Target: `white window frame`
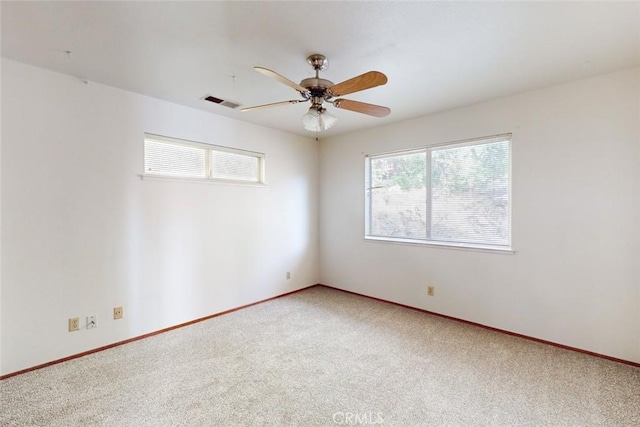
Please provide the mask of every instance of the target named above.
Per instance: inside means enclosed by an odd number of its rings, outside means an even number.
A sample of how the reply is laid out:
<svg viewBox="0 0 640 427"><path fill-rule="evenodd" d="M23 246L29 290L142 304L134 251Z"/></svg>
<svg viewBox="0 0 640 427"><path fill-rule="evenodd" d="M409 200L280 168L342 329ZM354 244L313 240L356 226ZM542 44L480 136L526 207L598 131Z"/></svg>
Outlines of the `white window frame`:
<svg viewBox="0 0 640 427"><path fill-rule="evenodd" d="M385 152L365 155L365 188L364 239L371 241L425 245L441 247L488 251L513 254L512 241L512 133L501 134L458 141L435 144L418 148ZM509 226L508 233L508 243L504 245L454 242L434 240L430 239L431 231L431 185L430 181L431 173L430 167L431 159L431 152L443 148L454 148L507 141L509 147L508 158L508 165L509 183L508 194L509 200L507 213ZM372 188L371 165L371 159L410 154L423 153L427 156L426 191L427 239L411 238L401 238L375 235L371 234L371 220L372 216L371 195Z"/></svg>
<svg viewBox="0 0 640 427"><path fill-rule="evenodd" d="M265 178L265 161L266 155L262 153L246 150L192 141L149 133L145 133L143 144L143 172L140 176L144 179L174 180L203 182L220 183L255 186L262 186L266 185ZM159 142L173 145L200 148L206 151L205 160L205 178L185 177L176 175L166 174L149 173L145 167L145 149L147 140ZM258 181L238 179L225 179L213 177L212 162L212 152L226 152L245 156L254 157L258 160Z"/></svg>

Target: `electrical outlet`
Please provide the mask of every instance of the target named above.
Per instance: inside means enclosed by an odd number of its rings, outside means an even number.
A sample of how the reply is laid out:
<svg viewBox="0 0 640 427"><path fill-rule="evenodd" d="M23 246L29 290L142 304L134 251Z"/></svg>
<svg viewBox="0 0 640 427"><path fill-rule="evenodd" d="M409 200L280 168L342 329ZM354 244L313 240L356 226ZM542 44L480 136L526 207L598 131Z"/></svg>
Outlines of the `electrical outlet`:
<svg viewBox="0 0 640 427"><path fill-rule="evenodd" d="M430 296L434 296L435 291L435 287L433 286L428 286L427 289L427 295Z"/></svg>
<svg viewBox="0 0 640 427"><path fill-rule="evenodd" d="M71 333L71 331L76 331L80 329L79 318L80 317L77 317L73 318L69 318L68 321L68 329Z"/></svg>
<svg viewBox="0 0 640 427"><path fill-rule="evenodd" d="M291 279L291 272L286 272L286 279L289 280Z"/></svg>
<svg viewBox="0 0 640 427"><path fill-rule="evenodd" d="M87 316L87 329L92 329L97 327L97 320L95 315L89 315L91 316Z"/></svg>
<svg viewBox="0 0 640 427"><path fill-rule="evenodd" d="M121 319L123 318L123 307L114 307L113 312L113 316L114 320Z"/></svg>

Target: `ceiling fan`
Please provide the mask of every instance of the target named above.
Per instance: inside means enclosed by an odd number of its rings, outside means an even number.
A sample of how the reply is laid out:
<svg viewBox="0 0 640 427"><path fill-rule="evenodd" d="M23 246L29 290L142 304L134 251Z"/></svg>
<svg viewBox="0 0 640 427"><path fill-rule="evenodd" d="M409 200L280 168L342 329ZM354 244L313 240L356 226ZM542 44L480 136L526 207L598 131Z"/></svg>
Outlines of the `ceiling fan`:
<svg viewBox="0 0 640 427"><path fill-rule="evenodd" d="M306 114L302 118L304 128L310 131L317 132L330 128L337 121L336 117L330 114L323 106L324 101L336 107L377 117L386 117L390 112L390 108L342 98L334 99L334 98L379 86L387 83L387 78L383 73L376 71L370 71L337 84L319 77L319 72L328 69L328 60L324 55L318 54L308 56L307 61L315 71L315 77L304 79L298 84L271 70L261 67L254 67L255 70L288 86L299 92L302 99L289 100L240 109L244 112L288 104L294 104L311 101L311 106Z"/></svg>

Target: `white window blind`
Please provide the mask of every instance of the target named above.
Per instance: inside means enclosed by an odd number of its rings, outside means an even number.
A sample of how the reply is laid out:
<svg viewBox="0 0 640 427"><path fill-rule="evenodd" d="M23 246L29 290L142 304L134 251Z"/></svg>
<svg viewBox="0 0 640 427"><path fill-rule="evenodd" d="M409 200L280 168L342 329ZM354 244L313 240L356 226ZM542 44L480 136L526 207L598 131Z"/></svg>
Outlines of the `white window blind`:
<svg viewBox="0 0 640 427"><path fill-rule="evenodd" d="M427 203L426 183L427 157L425 152L402 154L371 159L371 190L370 194L371 222L371 235L381 236L420 239L427 239L426 213Z"/></svg>
<svg viewBox="0 0 640 427"><path fill-rule="evenodd" d="M145 140L145 173L149 174L199 178L206 178L207 173L206 166L206 150L199 147L188 146L168 143L152 140Z"/></svg>
<svg viewBox="0 0 640 427"><path fill-rule="evenodd" d="M511 244L510 225L510 135L497 136L410 151L370 156L366 158L367 183L366 228L366 237L379 239L402 240L463 246L509 249Z"/></svg>
<svg viewBox="0 0 640 427"><path fill-rule="evenodd" d="M435 149L431 151L431 239L450 242L460 242L509 246L509 141L499 141L458 147Z"/></svg>
<svg viewBox="0 0 640 427"><path fill-rule="evenodd" d="M232 181L244 183L264 183L264 154L237 149L175 139L156 135L146 134L144 144L144 167L145 175L199 179L217 181Z"/></svg>
<svg viewBox="0 0 640 427"><path fill-rule="evenodd" d="M253 182L259 182L261 173L260 158L255 156L221 151L211 151L212 173L212 177L217 179L234 180Z"/></svg>

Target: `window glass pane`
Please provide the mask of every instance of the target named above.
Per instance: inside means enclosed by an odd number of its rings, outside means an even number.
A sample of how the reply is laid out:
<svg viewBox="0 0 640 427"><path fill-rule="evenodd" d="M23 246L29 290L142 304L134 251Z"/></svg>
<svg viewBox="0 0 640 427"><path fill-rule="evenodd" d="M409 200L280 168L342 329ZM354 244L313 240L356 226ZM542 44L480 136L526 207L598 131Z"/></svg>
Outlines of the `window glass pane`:
<svg viewBox="0 0 640 427"><path fill-rule="evenodd" d="M202 148L167 143L151 140L145 140L145 173L150 174L185 177L206 178L206 150Z"/></svg>
<svg viewBox="0 0 640 427"><path fill-rule="evenodd" d="M479 243L502 245L509 245L509 141L500 141L489 143L438 149L431 151L431 239L441 241Z"/></svg>
<svg viewBox="0 0 640 427"><path fill-rule="evenodd" d="M370 235L377 236L423 239L427 238L426 197L426 152L419 152L371 159L370 164L371 181L370 200Z"/></svg>
<svg viewBox="0 0 640 427"><path fill-rule="evenodd" d="M257 156L245 155L235 153L220 151L211 151L211 158L212 178L256 182L260 182L260 162L261 158Z"/></svg>

